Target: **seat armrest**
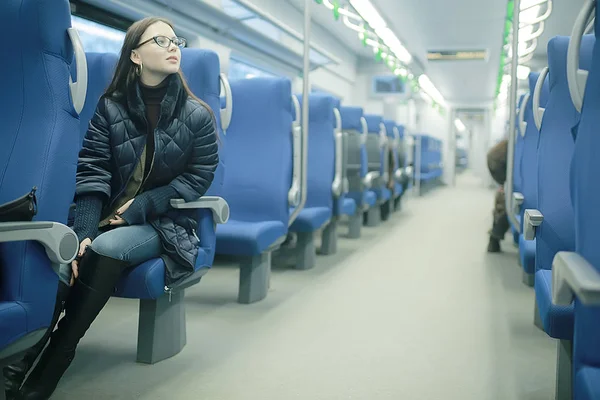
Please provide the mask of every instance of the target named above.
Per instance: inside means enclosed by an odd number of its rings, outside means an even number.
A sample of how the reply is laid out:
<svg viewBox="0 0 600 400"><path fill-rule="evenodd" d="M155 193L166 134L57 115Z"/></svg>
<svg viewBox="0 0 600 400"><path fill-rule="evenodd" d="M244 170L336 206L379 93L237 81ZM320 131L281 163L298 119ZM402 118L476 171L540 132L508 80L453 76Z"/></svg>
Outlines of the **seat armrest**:
<svg viewBox="0 0 600 400"><path fill-rule="evenodd" d="M578 254L573 252L558 252L554 258L552 268L552 301L554 305L565 306L571 304L575 296L580 300L582 304L589 306L596 306L600 305L600 274L588 261Z"/></svg>
<svg viewBox="0 0 600 400"><path fill-rule="evenodd" d="M513 195L513 215L519 215L520 213L521 207L524 201L524 196L523 194L518 192L514 192Z"/></svg>
<svg viewBox="0 0 600 400"><path fill-rule="evenodd" d="M524 219L523 223L524 233L524 238L527 240L534 240L536 235L536 228L540 226L543 221L543 216L539 210L535 209L526 209L524 213Z"/></svg>
<svg viewBox="0 0 600 400"><path fill-rule="evenodd" d="M228 221L230 213L229 205L223 198L215 196L204 196L195 201L187 202L182 199L172 199L170 203L172 208L179 209L209 209L212 211L215 222L219 224L224 224Z"/></svg>
<svg viewBox="0 0 600 400"><path fill-rule="evenodd" d="M42 244L52 264L68 264L76 257L79 247L79 243L78 238L74 231L65 225L57 222L36 221L32 222L10 222L0 223L0 243L6 242L23 241L35 241Z"/></svg>
<svg viewBox="0 0 600 400"><path fill-rule="evenodd" d="M367 173L363 181L366 188L370 189L372 188L375 181L380 178L380 173L376 171L372 171Z"/></svg>

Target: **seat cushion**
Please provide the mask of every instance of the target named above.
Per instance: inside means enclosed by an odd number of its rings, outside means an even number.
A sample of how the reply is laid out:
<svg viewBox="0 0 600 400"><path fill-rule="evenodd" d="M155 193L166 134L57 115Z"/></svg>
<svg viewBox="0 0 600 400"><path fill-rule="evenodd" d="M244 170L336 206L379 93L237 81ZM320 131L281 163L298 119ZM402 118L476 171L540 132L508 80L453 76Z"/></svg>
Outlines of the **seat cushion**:
<svg viewBox="0 0 600 400"><path fill-rule="evenodd" d="M155 299L164 295L165 279L165 264L161 258L157 258L145 262L127 272L121 279L117 286L117 290L114 296L117 297L137 299ZM196 264L196 268L206 268L211 266L206 264L207 255L203 248L199 248Z"/></svg>
<svg viewBox="0 0 600 400"><path fill-rule="evenodd" d="M535 275L535 294L541 318L545 332L554 339L572 340L573 336L574 318L574 306L557 306L552 303L552 270L538 270Z"/></svg>
<svg viewBox="0 0 600 400"><path fill-rule="evenodd" d="M421 181L429 181L434 179L438 177L439 175L437 171L435 170L428 172L421 172Z"/></svg>
<svg viewBox="0 0 600 400"><path fill-rule="evenodd" d="M251 256L261 254L279 239L287 234L287 226L279 221L270 221L252 222L230 220L225 224L217 226L217 243L216 250L217 254L234 255L246 255Z"/></svg>
<svg viewBox="0 0 600 400"><path fill-rule="evenodd" d="M394 196L397 197L401 195L402 195L403 191L403 187L400 183L396 182L394 186Z"/></svg>
<svg viewBox="0 0 600 400"><path fill-rule="evenodd" d="M357 206L355 200L350 198L344 198L342 205L341 214L344 215L354 215L356 212Z"/></svg>
<svg viewBox="0 0 600 400"><path fill-rule="evenodd" d="M520 234L519 239L519 254L522 266L524 270L527 274L535 274L535 260L536 240L531 241L525 240L523 234Z"/></svg>
<svg viewBox="0 0 600 400"><path fill-rule="evenodd" d="M574 398L578 400L600 400L600 369L591 367L583 367L578 372L575 378L574 387Z"/></svg>
<svg viewBox="0 0 600 400"><path fill-rule="evenodd" d="M0 302L0 350L17 340L28 332L27 327L27 314L24 308L17 302L10 301L6 302Z"/></svg>
<svg viewBox="0 0 600 400"><path fill-rule="evenodd" d="M370 190L369 190L364 193L364 203L370 207L374 206L376 204L377 200L377 195L374 191Z"/></svg>
<svg viewBox="0 0 600 400"><path fill-rule="evenodd" d="M380 189L376 189L375 192L377 194L377 198L384 202L388 201L391 197L391 192L389 189L385 188L378 188Z"/></svg>
<svg viewBox="0 0 600 400"><path fill-rule="evenodd" d="M307 208L304 208L290 227L290 231L297 232L313 232L318 230L330 220L332 216L332 212L329 208L323 207L311 207Z"/></svg>

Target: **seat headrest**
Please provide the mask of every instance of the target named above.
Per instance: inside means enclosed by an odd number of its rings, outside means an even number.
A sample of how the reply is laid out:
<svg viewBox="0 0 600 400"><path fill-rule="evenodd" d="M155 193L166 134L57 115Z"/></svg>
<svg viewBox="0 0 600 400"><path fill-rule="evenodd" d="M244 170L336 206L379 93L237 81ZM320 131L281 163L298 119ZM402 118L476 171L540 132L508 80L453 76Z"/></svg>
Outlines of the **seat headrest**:
<svg viewBox="0 0 600 400"><path fill-rule="evenodd" d="M394 121L390 120L385 120L383 121L386 129L386 133L388 137L393 138L395 137L394 130L395 126L396 128L396 124Z"/></svg>
<svg viewBox="0 0 600 400"><path fill-rule="evenodd" d="M330 95L322 93L311 93L309 96L309 121L312 122L326 123L330 122L335 127L335 118L333 110L335 106L335 98ZM302 110L302 106L303 96L301 95L296 95L300 104L300 110ZM293 108L293 118L296 118L295 108Z"/></svg>
<svg viewBox="0 0 600 400"><path fill-rule="evenodd" d="M81 138L82 140L88 128L88 125L95 112L100 97L104 94L110 83L113 77L118 60L118 55L114 53L102 53L88 52L86 56L88 71L88 86L85 103L80 115L80 120Z"/></svg>
<svg viewBox="0 0 600 400"><path fill-rule="evenodd" d="M219 79L214 79L215 76L219 77L220 71L220 65L219 58L216 52L209 50L193 48L185 48L181 50L182 55L181 60L181 69L185 78L189 85L192 92L198 97L202 99L206 98L208 95L219 96L220 90L220 84ZM217 110L212 110L218 114Z"/></svg>
<svg viewBox="0 0 600 400"><path fill-rule="evenodd" d="M375 133L379 134L380 130L380 125L383 121L383 118L380 116L369 114L367 114L363 117L365 117L368 127L368 132L371 133Z"/></svg>
<svg viewBox="0 0 600 400"><path fill-rule="evenodd" d="M531 112L533 101L533 95L540 73L538 72L531 72L529 76L529 85L530 95L528 103L526 106L525 117L527 121L530 110ZM540 107L545 107L548 101L549 95L549 77L546 77L542 88L542 92L540 98Z"/></svg>
<svg viewBox="0 0 600 400"><path fill-rule="evenodd" d="M264 115L266 111L277 110L283 109L291 114L295 111L292 102L291 82L288 78L258 77L250 79L235 80L230 82L233 91L235 86L234 100L238 115L243 114L246 116L257 116Z"/></svg>
<svg viewBox="0 0 600 400"><path fill-rule="evenodd" d="M342 130L355 130L362 133L362 129L361 119L364 113L363 108L359 107L342 106L340 109L340 112L342 120Z"/></svg>
<svg viewBox="0 0 600 400"><path fill-rule="evenodd" d="M567 75L567 56L570 38L566 36L556 36L549 41L547 51L548 55L549 77L550 91L556 85L560 85L568 86ZM589 71L591 67L592 52L595 42L595 35L585 35L582 37L580 54L579 67L581 69Z"/></svg>

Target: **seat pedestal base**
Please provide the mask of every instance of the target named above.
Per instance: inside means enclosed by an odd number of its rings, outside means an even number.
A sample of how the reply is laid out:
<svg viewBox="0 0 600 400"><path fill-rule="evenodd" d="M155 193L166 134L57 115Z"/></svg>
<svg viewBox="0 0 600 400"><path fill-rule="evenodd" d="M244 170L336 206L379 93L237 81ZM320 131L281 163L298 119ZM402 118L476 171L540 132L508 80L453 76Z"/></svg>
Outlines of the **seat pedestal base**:
<svg viewBox="0 0 600 400"><path fill-rule="evenodd" d="M381 221L381 212L380 207L376 205L376 206L369 208L369 210L365 212L365 225L369 227L375 227L380 225Z"/></svg>
<svg viewBox="0 0 600 400"><path fill-rule="evenodd" d="M264 299L267 295L269 285L271 269L271 250L259 255L246 258L240 263L240 273L238 297L238 302L242 304L250 304Z"/></svg>
<svg viewBox="0 0 600 400"><path fill-rule="evenodd" d="M168 295L164 295L157 299L141 299L139 309L137 363L154 364L177 354L186 346L186 319L185 312L184 289Z"/></svg>
<svg viewBox="0 0 600 400"><path fill-rule="evenodd" d="M316 264L316 249L314 241L314 232L299 232L297 235L297 243L294 252L296 259L295 269L301 270L305 270L312 269Z"/></svg>
<svg viewBox="0 0 600 400"><path fill-rule="evenodd" d="M320 252L323 255L332 255L337 253L337 243L338 239L337 235L338 217L333 217L330 222L323 231L322 236L322 240Z"/></svg>
<svg viewBox="0 0 600 400"><path fill-rule="evenodd" d="M535 275L533 274L529 274L525 272L523 272L522 278L522 282L526 285L530 287L533 287L535 282Z"/></svg>
<svg viewBox="0 0 600 400"><path fill-rule="evenodd" d="M557 340L557 360L556 379L555 400L572 400L572 395L573 391L572 384L572 342L568 340Z"/></svg>
<svg viewBox="0 0 600 400"><path fill-rule="evenodd" d="M361 230L363 223L363 216L361 212L357 212L357 213L349 217L348 232L348 238L353 239L357 239L361 237Z"/></svg>

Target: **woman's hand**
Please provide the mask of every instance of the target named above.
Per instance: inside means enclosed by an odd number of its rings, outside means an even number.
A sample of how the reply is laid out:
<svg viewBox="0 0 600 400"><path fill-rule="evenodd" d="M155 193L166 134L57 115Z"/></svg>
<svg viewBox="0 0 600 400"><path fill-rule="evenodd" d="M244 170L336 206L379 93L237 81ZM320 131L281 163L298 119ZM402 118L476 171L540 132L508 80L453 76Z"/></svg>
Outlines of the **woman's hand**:
<svg viewBox="0 0 600 400"><path fill-rule="evenodd" d="M118 209L114 218L109 220L109 224L114 226L123 225L127 222L120 217L127 209L128 209L135 199L131 199Z"/></svg>
<svg viewBox="0 0 600 400"><path fill-rule="evenodd" d="M75 280L78 276L78 271L79 261L84 254L88 246L91 245L92 241L90 238L86 238L80 243L79 250L78 254L75 260L72 261L71 266L72 270L72 274L71 278L70 285L73 286Z"/></svg>

